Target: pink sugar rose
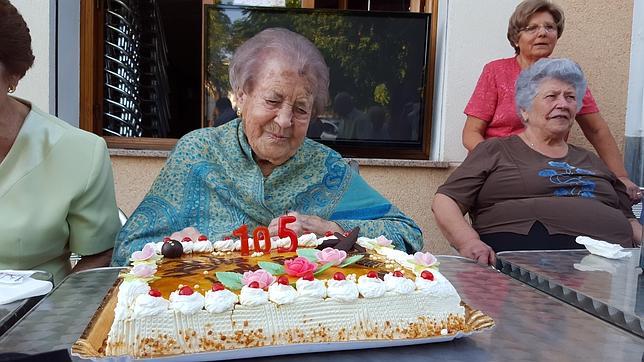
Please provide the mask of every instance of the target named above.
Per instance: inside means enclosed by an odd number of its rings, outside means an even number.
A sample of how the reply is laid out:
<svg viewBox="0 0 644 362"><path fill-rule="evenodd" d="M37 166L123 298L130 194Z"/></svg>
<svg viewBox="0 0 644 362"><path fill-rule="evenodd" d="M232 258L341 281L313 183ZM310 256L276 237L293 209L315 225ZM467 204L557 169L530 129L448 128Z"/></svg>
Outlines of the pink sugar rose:
<svg viewBox="0 0 644 362"><path fill-rule="evenodd" d="M157 270L156 265L146 264L139 264L134 266L130 272L130 274L134 275L135 277L142 278L147 278L151 277L155 274Z"/></svg>
<svg viewBox="0 0 644 362"><path fill-rule="evenodd" d="M322 250L315 253L317 260L322 264L332 263L334 265L338 265L342 263L345 259L347 255L346 251L342 250L335 249L330 247L327 247Z"/></svg>
<svg viewBox="0 0 644 362"><path fill-rule="evenodd" d="M432 255L432 254L428 252L424 253L420 252L415 252L414 257L415 263L421 265L426 266L430 266L436 263L437 261L436 257Z"/></svg>
<svg viewBox="0 0 644 362"><path fill-rule="evenodd" d="M131 259L134 261L142 261L147 260L151 258L156 254L152 245L148 244L146 244L141 251L136 251L132 253L132 255Z"/></svg>
<svg viewBox="0 0 644 362"><path fill-rule="evenodd" d="M259 289L263 289L270 285L274 282L276 278L266 271L262 269L255 271L248 271L244 273L241 280L242 284L247 286L251 283L255 281L259 284Z"/></svg>
<svg viewBox="0 0 644 362"><path fill-rule="evenodd" d="M291 276L302 277L313 272L317 268L317 264L310 262L307 258L301 257L296 257L295 259L285 260L284 265L285 270L287 274Z"/></svg>
<svg viewBox="0 0 644 362"><path fill-rule="evenodd" d="M392 244L392 240L387 239L385 236L381 235L375 239L376 244L380 246L389 246Z"/></svg>

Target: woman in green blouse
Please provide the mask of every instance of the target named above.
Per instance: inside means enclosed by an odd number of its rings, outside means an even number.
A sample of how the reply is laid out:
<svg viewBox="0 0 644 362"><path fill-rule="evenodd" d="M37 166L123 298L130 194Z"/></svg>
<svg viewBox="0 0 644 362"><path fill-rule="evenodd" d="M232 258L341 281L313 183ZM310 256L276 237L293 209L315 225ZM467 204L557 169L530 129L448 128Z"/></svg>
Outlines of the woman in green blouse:
<svg viewBox="0 0 644 362"><path fill-rule="evenodd" d="M72 251L83 256L73 271L109 264L115 236L120 227L115 199L111 166L105 143L101 138L78 129L40 110L27 101L10 96L34 61L29 30L21 15L7 0L0 0L0 131L0 254L0 269L37 269L52 272L56 284L71 271L69 256Z"/></svg>

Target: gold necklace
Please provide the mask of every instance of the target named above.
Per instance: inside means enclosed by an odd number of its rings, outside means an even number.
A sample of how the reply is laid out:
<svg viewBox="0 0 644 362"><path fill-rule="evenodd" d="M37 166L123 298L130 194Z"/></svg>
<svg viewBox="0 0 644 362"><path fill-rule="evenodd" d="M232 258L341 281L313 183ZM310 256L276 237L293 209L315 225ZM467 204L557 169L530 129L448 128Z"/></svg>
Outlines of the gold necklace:
<svg viewBox="0 0 644 362"><path fill-rule="evenodd" d="M524 137L525 135L525 140L527 141L529 146L534 149L536 150L535 145L528 136L527 133L528 132L523 132Z"/></svg>
<svg viewBox="0 0 644 362"><path fill-rule="evenodd" d="M525 139L530 147L531 148L537 152L543 155L550 157L563 157L561 156L553 156L548 152L544 152L539 150L535 145L535 144L524 130L523 134L525 137ZM564 154L567 153L567 144L563 143L565 148Z"/></svg>

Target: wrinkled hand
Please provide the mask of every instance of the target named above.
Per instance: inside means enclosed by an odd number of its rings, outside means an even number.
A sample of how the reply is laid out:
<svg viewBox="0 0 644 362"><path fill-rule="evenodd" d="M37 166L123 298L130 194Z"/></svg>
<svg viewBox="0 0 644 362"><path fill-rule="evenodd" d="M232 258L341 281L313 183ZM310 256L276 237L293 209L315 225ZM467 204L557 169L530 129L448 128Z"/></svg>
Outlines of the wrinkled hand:
<svg viewBox="0 0 644 362"><path fill-rule="evenodd" d="M307 215L292 211L287 213L286 215L295 216L297 221L287 224L287 227L295 232L299 236L308 233L314 233L318 235L324 235L327 231L344 233L344 230L334 222L328 221L314 215ZM279 217L272 220L268 226L270 235L278 235Z"/></svg>
<svg viewBox="0 0 644 362"><path fill-rule="evenodd" d="M178 241L182 241L185 236L190 237L193 241L197 241L199 237L201 234L196 228L192 227L187 227L180 231L176 232L174 232L171 236L170 234L170 239L176 240Z"/></svg>
<svg viewBox="0 0 644 362"><path fill-rule="evenodd" d="M496 257L493 249L482 241L478 239L475 239L470 241L463 246L458 251L460 255L474 260L480 264L485 265L496 265Z"/></svg>
<svg viewBox="0 0 644 362"><path fill-rule="evenodd" d="M642 195L642 193L638 186L629 179L628 177L623 176L617 178L625 185L627 192L628 195L632 203L635 204L641 201Z"/></svg>

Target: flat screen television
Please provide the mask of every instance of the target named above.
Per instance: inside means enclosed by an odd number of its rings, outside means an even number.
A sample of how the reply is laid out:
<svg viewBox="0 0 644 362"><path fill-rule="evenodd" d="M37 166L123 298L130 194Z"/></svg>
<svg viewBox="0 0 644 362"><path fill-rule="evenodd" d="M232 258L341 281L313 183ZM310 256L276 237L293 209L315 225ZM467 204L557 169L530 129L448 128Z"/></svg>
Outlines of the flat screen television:
<svg viewBox="0 0 644 362"><path fill-rule="evenodd" d="M228 64L234 49L244 41L265 28L282 27L304 35L320 49L330 69L330 103L322 114L311 121L307 136L338 150L346 157L399 158L427 158L431 112L430 67L430 40L431 14L317 9L252 7L222 5L206 5L204 9L204 28L203 107L204 123L212 122L218 115L215 105L219 98L229 98L234 103L228 80Z"/></svg>

